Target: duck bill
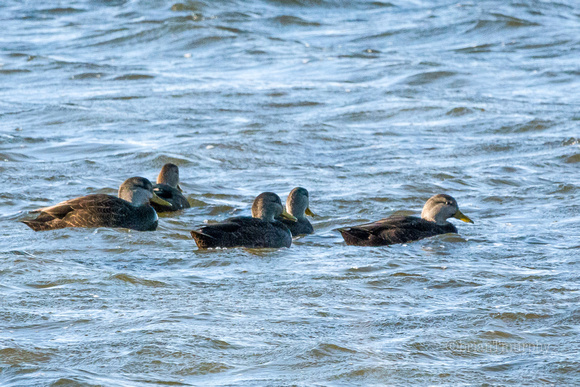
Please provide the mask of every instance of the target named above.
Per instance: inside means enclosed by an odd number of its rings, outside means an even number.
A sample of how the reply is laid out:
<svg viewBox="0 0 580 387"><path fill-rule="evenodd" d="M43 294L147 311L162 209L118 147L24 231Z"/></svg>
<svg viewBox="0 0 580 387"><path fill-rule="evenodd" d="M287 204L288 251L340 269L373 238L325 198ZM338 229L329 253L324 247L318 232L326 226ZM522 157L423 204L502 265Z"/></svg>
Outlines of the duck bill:
<svg viewBox="0 0 580 387"><path fill-rule="evenodd" d="M183 193L184 191L178 183L177 188L179 191L179 192Z"/></svg>
<svg viewBox="0 0 580 387"><path fill-rule="evenodd" d="M307 207L305 211L305 214L309 216L315 216L315 214L311 211L309 207Z"/></svg>
<svg viewBox="0 0 580 387"><path fill-rule="evenodd" d="M470 218L465 215L458 209L454 215L453 217L458 219L464 222L469 223L474 223Z"/></svg>
<svg viewBox="0 0 580 387"><path fill-rule="evenodd" d="M150 200L150 201L160 205L171 207L172 206L171 203L170 203L156 195L157 194L153 193L153 197Z"/></svg>
<svg viewBox="0 0 580 387"><path fill-rule="evenodd" d="M287 219L293 222L296 222L297 220L297 218L285 211L280 215L283 218Z"/></svg>

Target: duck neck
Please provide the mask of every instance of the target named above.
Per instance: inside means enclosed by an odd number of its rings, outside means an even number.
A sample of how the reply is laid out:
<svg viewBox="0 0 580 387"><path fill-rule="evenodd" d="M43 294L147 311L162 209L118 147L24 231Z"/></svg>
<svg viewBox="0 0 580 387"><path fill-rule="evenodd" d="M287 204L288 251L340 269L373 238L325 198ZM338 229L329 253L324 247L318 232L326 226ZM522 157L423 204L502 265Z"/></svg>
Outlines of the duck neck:
<svg viewBox="0 0 580 387"><path fill-rule="evenodd" d="M261 209L252 208L252 216L253 218L257 218L268 222L273 222L274 220L274 214L270 211L263 211L262 207Z"/></svg>
<svg viewBox="0 0 580 387"><path fill-rule="evenodd" d="M449 224L445 215L442 211L439 211L440 208L436 207L430 209L426 209L424 208L421 214L421 218L427 221L435 223L438 225L445 225Z"/></svg>
<svg viewBox="0 0 580 387"><path fill-rule="evenodd" d="M305 213L306 207L302 208L303 206L296 205L295 203L289 202L291 203L287 203L286 208L287 206L287 212L297 218L298 221L305 219L306 217Z"/></svg>
<svg viewBox="0 0 580 387"><path fill-rule="evenodd" d="M259 214L259 216L252 216L254 217L262 220L268 222L274 222L274 216L271 214Z"/></svg>

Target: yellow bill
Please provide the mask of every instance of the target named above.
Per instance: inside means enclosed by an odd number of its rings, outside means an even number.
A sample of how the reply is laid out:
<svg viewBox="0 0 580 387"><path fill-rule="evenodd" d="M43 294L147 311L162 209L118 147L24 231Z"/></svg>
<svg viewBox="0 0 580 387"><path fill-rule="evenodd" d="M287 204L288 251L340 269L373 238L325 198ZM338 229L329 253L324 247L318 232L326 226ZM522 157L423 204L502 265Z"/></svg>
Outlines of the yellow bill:
<svg viewBox="0 0 580 387"><path fill-rule="evenodd" d="M296 222L297 220L297 218L290 214L286 211L284 210L282 214L280 216L291 221Z"/></svg>
<svg viewBox="0 0 580 387"><path fill-rule="evenodd" d="M470 223L474 223L470 218L465 215L458 209L454 215L453 217L458 219L464 222Z"/></svg>
<svg viewBox="0 0 580 387"><path fill-rule="evenodd" d="M161 198L154 193L153 192L153 196L150 200L150 201L160 205L168 206L171 207L172 205L172 204Z"/></svg>
<svg viewBox="0 0 580 387"><path fill-rule="evenodd" d="M315 214L311 211L309 207L307 207L305 211L305 214L311 216L315 216Z"/></svg>
<svg viewBox="0 0 580 387"><path fill-rule="evenodd" d="M181 188L179 184L178 183L177 188L179 191L179 192L183 193L184 192L182 188Z"/></svg>

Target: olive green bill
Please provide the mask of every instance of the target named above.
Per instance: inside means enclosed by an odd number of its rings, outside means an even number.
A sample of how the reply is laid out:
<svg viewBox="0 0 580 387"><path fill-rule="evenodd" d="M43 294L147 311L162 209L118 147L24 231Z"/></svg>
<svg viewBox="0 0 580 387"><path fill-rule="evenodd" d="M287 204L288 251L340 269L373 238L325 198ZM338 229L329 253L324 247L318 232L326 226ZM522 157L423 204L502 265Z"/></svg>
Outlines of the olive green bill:
<svg viewBox="0 0 580 387"><path fill-rule="evenodd" d="M305 211L305 214L311 216L315 216L315 214L311 211L309 207L307 207Z"/></svg>
<svg viewBox="0 0 580 387"><path fill-rule="evenodd" d="M465 215L458 209L454 215L453 217L458 219L464 222L471 223L473 224L474 223L470 218Z"/></svg>
<svg viewBox="0 0 580 387"><path fill-rule="evenodd" d="M284 210L282 214L280 216L291 221L296 222L297 220L297 218L290 214L286 211Z"/></svg>
<svg viewBox="0 0 580 387"><path fill-rule="evenodd" d="M179 191L179 192L183 193L184 191L178 183L177 188Z"/></svg>
<svg viewBox="0 0 580 387"><path fill-rule="evenodd" d="M160 205L168 206L170 207L173 205L155 194L155 192L153 192L153 196L150 200L150 201Z"/></svg>

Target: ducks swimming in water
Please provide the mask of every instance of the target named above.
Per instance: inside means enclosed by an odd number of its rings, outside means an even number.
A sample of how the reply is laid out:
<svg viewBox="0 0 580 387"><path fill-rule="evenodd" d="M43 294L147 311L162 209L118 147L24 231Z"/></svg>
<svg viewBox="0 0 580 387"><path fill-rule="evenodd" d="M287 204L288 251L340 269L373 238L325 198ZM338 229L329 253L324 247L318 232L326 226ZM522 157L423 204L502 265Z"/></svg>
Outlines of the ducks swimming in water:
<svg viewBox="0 0 580 387"><path fill-rule="evenodd" d="M278 219L286 225L294 236L312 234L314 231L313 227L305 215L313 216L313 214L309 207L309 193L305 188L299 187L295 187L289 194L286 201L286 208L287 212L296 218L296 221L280 218Z"/></svg>
<svg viewBox="0 0 580 387"><path fill-rule="evenodd" d="M255 199L252 206L252 217L233 217L219 223L207 225L190 232L199 249L222 247L273 248L290 247L292 243L292 234L286 226L275 218L281 216L296 222L295 217L286 212L278 195L271 192L264 192Z"/></svg>
<svg viewBox="0 0 580 387"><path fill-rule="evenodd" d="M39 214L36 219L22 221L35 231L41 231L58 229L70 227L100 227L127 228L142 231L152 231L157 228L158 218L156 211L151 207L150 202L166 206L170 204L156 195L153 191L153 185L148 179L140 177L133 177L128 179L120 186L117 197L105 194L94 194L65 201L58 204L32 211Z"/></svg>
<svg viewBox="0 0 580 387"><path fill-rule="evenodd" d="M188 208L190 208L190 204L182 193L183 191L179 184L179 169L175 164L167 163L162 168L157 178L156 184L154 185L153 189L157 196L169 203L169 205L163 205L158 203L152 202L153 208L158 212L163 212L176 211Z"/></svg>
<svg viewBox="0 0 580 387"><path fill-rule="evenodd" d="M371 223L350 227L346 227L337 229L342 235L347 245L366 246L381 246L408 242L446 233L457 233L457 228L446 220L453 217L468 223L474 222L459 210L456 200L451 196L444 194L439 194L430 198L424 206L420 217L408 216L394 216Z"/></svg>
<svg viewBox="0 0 580 387"><path fill-rule="evenodd" d="M164 165L157 179L158 184L153 186L149 180L139 177L128 178L119 188L118 197L102 194L89 195L69 200L30 212L39 214L35 219L21 221L37 232L72 227L100 227L127 228L142 231L151 231L157 229L158 217L153 205L160 211L173 211L190 207L179 186L179 171L176 165L169 163ZM264 192L255 199L252 206L252 217L233 217L219 223L207 225L190 232L199 249L222 247L275 248L292 246L292 236L311 234L314 230L305 215L313 215L309 207L309 192L301 187L296 187L289 193L286 203L287 213L278 195L271 192ZM470 223L474 222L459 210L456 200L447 194L439 194L432 197L425 203L420 217L396 215L370 223L338 229L347 245L368 246L380 246L409 242L447 233L457 233L457 228L447 220L452 217Z"/></svg>

